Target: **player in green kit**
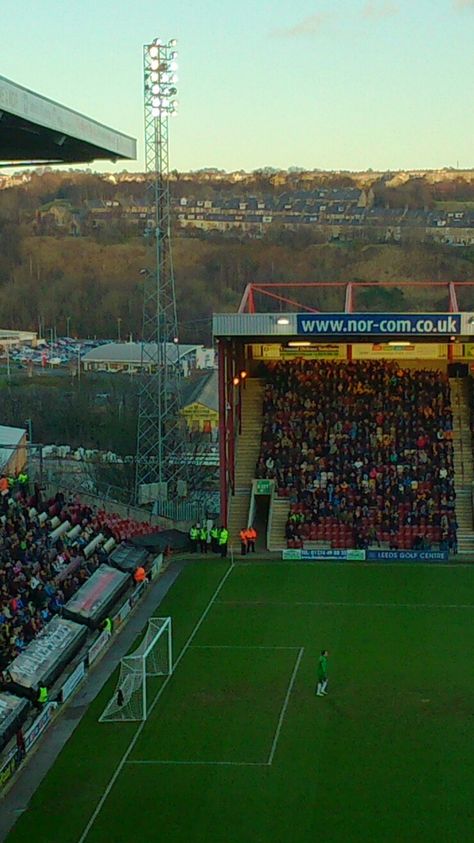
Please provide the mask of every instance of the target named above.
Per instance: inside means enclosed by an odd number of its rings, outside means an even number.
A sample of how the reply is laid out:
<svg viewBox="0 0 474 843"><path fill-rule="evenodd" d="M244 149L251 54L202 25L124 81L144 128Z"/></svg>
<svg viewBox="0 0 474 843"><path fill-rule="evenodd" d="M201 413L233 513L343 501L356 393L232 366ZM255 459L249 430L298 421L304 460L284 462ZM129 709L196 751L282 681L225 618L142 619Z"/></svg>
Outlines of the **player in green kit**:
<svg viewBox="0 0 474 843"><path fill-rule="evenodd" d="M327 667L328 651L324 649L321 652L318 662L318 680L316 690L316 696L323 696L327 694L327 690L326 690L328 682L327 671Z"/></svg>

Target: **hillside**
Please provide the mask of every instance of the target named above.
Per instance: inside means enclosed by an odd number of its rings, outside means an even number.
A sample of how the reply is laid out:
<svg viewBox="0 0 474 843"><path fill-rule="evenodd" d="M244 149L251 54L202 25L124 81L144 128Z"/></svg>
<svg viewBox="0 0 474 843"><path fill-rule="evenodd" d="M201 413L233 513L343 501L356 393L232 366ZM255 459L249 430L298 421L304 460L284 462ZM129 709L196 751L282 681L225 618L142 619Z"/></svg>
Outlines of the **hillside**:
<svg viewBox="0 0 474 843"><path fill-rule="evenodd" d="M210 338L211 312L235 309L248 282L323 281L403 281L407 280L474 281L474 250L424 245L400 246L396 245L328 244L305 244L286 236L287 242L202 240L181 237L176 240L174 250L175 271L182 340L209 342ZM140 336L142 294L140 270L146 263L146 249L139 237L120 244L100 244L89 238L29 237L20 238L18 250L8 256L4 251L0 263L0 326L37 330L40 323L45 331L55 325L59 333L65 333L68 316L72 334L83 336L115 337L119 318L122 336ZM361 309L384 307L422 307L428 304L409 298L397 289L366 292L356 304ZM339 291L328 290L323 301L306 300L308 304L333 308L342 307Z"/></svg>
<svg viewBox="0 0 474 843"><path fill-rule="evenodd" d="M0 181L0 284L0 326L48 331L52 327L65 334L68 319L72 335L116 337L120 326L121 337L140 336L142 300L140 269L148 263L147 246L138 223L132 224L134 206L143 209L145 182L143 175L129 174L103 177L87 173L46 172L20 175ZM419 241L416 224L398 243L382 242L378 233L365 239L330 242L313 226L294 230L278 223L272 225L259 237L241 237L238 232L191 232L175 229L174 260L182 341L210 341L212 311L235 310L247 282L340 281L474 280L474 246L448 246ZM185 194L204 197L250 195L319 188L341 190L361 184L361 175L326 173L270 173L263 170L248 174L173 174L172 189L175 203ZM365 174L374 207L415 209L443 204L454 209L474 203L474 174L416 175ZM409 298L399 289L361 293L356 306L362 309L382 307L427 307L423 294ZM307 302L320 307L342 307L340 292L328 290L324 300ZM470 292L463 300L463 306L470 304ZM444 308L445 300L435 304Z"/></svg>

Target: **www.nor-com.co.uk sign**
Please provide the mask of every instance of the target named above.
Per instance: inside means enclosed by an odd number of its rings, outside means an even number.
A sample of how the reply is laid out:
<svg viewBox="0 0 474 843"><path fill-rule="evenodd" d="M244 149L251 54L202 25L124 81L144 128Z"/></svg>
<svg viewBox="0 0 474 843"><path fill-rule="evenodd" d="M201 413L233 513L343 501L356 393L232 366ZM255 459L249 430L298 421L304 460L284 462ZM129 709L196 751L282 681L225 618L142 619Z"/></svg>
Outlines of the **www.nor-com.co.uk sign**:
<svg viewBox="0 0 474 843"><path fill-rule="evenodd" d="M314 336L345 335L388 336L444 336L457 335L461 334L461 314L383 314L379 313L355 314L327 313L329 314L297 314L297 335Z"/></svg>

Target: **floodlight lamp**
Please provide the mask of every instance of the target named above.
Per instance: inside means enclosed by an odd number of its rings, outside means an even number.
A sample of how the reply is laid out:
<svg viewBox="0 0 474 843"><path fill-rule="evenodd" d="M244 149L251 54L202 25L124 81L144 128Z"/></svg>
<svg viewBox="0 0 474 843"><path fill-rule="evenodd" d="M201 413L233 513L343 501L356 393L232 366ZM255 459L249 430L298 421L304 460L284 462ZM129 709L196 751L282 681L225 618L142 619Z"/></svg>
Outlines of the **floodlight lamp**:
<svg viewBox="0 0 474 843"><path fill-rule="evenodd" d="M175 47L177 44L177 40L178 39L174 38L169 41L169 46L171 47Z"/></svg>
<svg viewBox="0 0 474 843"><path fill-rule="evenodd" d="M170 62L169 66L172 71L176 71L178 69L178 65L176 61L174 60Z"/></svg>
<svg viewBox="0 0 474 843"><path fill-rule="evenodd" d="M176 87L171 87L168 92L170 96L173 96L177 94L177 90Z"/></svg>
<svg viewBox="0 0 474 843"><path fill-rule="evenodd" d="M156 37L153 42L153 44L158 45L158 46L162 45L162 39L160 37Z"/></svg>
<svg viewBox="0 0 474 843"><path fill-rule="evenodd" d="M177 51L172 51L174 52L171 52L169 57L171 61L175 61L178 59L178 55Z"/></svg>
<svg viewBox="0 0 474 843"><path fill-rule="evenodd" d="M247 376L247 372L244 370L240 372L240 378L243 380L245 380Z"/></svg>
<svg viewBox="0 0 474 843"><path fill-rule="evenodd" d="M159 67L159 63L157 59L152 59L150 62L150 69L153 71L157 71Z"/></svg>
<svg viewBox="0 0 474 843"><path fill-rule="evenodd" d="M178 337L174 337L173 339L173 343L177 344L179 343L179 339Z"/></svg>
<svg viewBox="0 0 474 843"><path fill-rule="evenodd" d="M154 59L158 57L159 51L158 47L156 45L152 45L149 49L148 51L150 58Z"/></svg>
<svg viewBox="0 0 474 843"><path fill-rule="evenodd" d="M160 93L160 88L159 84L153 84L152 87L152 92L155 96L156 95Z"/></svg>
<svg viewBox="0 0 474 843"><path fill-rule="evenodd" d="M239 384L239 376L238 378L237 376L233 378L233 384L234 386L238 386Z"/></svg>
<svg viewBox="0 0 474 843"><path fill-rule="evenodd" d="M152 82L158 82L159 78L159 74L155 71L150 74L150 78Z"/></svg>
<svg viewBox="0 0 474 843"><path fill-rule="evenodd" d="M156 97L155 96L152 100L152 107L157 108L161 107L160 106L160 99Z"/></svg>
<svg viewBox="0 0 474 843"><path fill-rule="evenodd" d="M160 109L153 106L151 112L153 117L159 117L160 113Z"/></svg>

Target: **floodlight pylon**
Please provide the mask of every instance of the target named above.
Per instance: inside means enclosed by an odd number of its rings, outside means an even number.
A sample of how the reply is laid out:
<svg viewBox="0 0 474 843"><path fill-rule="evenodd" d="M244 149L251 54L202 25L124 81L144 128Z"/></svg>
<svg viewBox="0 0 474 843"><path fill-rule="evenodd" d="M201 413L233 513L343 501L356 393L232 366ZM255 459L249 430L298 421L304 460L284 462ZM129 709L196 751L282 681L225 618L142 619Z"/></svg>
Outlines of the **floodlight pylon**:
<svg viewBox="0 0 474 843"><path fill-rule="evenodd" d="M164 43L158 38L143 47L144 74L145 166L148 177L147 204L150 210L146 233L149 244L148 265L142 272L143 282L143 308L142 345L136 451L135 498L137 502L176 500L176 494L183 494L183 485L177 481L186 479L187 470L185 458L186 436L184 421L180 415L183 374L179 351L177 310L172 256L169 172L169 117L176 113L176 83L170 70L176 54L175 39Z"/></svg>

